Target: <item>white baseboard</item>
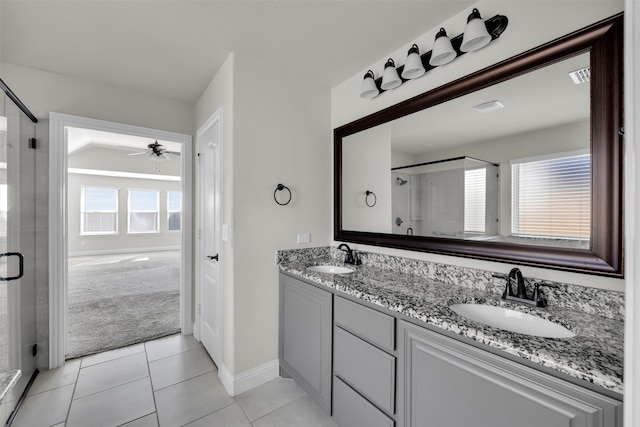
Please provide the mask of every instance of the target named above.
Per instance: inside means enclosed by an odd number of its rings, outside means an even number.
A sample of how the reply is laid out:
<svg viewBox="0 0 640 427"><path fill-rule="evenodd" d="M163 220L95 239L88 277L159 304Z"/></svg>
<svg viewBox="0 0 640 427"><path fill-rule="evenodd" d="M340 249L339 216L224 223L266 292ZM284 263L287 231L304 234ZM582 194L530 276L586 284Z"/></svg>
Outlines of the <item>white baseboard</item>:
<svg viewBox="0 0 640 427"><path fill-rule="evenodd" d="M82 256L90 256L105 255L120 254L135 253L150 252L159 251L180 250L180 246L163 246L161 247L155 247L133 248L110 249L108 250L99 250L85 251L69 252L68 257Z"/></svg>
<svg viewBox="0 0 640 427"><path fill-rule="evenodd" d="M271 361L247 371L242 372L236 375L231 375L227 368L222 363L218 367L218 375L220 380L227 392L231 396L235 396L267 382L279 376L279 359Z"/></svg>

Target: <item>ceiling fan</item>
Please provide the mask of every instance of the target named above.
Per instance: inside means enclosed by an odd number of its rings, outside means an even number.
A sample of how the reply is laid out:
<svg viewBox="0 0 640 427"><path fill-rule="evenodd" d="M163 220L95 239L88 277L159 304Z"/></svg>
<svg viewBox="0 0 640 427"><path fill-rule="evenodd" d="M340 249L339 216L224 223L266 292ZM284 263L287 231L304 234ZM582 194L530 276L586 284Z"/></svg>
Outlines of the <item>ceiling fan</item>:
<svg viewBox="0 0 640 427"><path fill-rule="evenodd" d="M157 140L155 142L147 145L147 149L142 152L131 153L127 155L131 156L142 155L146 154L150 159L165 160L171 160L173 156L179 156L181 152L170 151L166 150Z"/></svg>

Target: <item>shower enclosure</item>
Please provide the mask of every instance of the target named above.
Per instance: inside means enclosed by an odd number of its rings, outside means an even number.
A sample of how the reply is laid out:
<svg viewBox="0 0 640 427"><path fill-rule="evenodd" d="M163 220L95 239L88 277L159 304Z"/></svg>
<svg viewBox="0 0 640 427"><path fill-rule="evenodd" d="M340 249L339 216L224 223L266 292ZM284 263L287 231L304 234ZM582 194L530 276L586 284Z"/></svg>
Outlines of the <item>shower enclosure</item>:
<svg viewBox="0 0 640 427"><path fill-rule="evenodd" d="M0 421L4 424L36 370L36 271L35 267L36 247L36 219L35 199L36 193L35 138L37 119L28 117L17 105L23 105L0 79L0 137L0 398Z"/></svg>

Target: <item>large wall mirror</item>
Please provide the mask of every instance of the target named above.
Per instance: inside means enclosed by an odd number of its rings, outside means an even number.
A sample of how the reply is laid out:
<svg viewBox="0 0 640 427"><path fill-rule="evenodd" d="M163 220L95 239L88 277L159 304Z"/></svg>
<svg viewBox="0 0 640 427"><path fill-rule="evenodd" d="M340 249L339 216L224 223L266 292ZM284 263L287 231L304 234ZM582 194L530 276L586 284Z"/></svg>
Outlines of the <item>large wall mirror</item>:
<svg viewBox="0 0 640 427"><path fill-rule="evenodd" d="M622 188L622 18L621 14L334 130L335 176L335 240L476 258L618 277L623 277Z"/></svg>

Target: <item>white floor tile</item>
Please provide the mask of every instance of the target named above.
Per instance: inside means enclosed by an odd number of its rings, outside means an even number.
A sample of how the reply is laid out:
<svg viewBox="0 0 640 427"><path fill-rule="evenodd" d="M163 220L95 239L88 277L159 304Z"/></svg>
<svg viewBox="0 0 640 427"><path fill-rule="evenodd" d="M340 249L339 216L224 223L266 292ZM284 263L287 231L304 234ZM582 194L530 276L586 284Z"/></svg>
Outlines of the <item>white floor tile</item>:
<svg viewBox="0 0 640 427"><path fill-rule="evenodd" d="M153 395L149 377L113 388L78 399L73 400L67 422L67 427L108 426L118 426L155 412Z"/></svg>
<svg viewBox="0 0 640 427"><path fill-rule="evenodd" d="M104 352L96 354L82 358L82 368L117 359L139 353L145 353L145 348L143 343L135 345L126 347Z"/></svg>
<svg viewBox="0 0 640 427"><path fill-rule="evenodd" d="M145 345L148 361L151 362L166 357L181 353L202 346L192 336L188 336L178 334L145 343Z"/></svg>
<svg viewBox="0 0 640 427"><path fill-rule="evenodd" d="M291 379L277 378L255 388L236 396L236 399L251 422L298 399L307 394Z"/></svg>
<svg viewBox="0 0 640 427"><path fill-rule="evenodd" d="M297 427L301 426L310 427L338 427L331 417L326 413L314 402L309 397L305 396L253 422L253 427Z"/></svg>
<svg viewBox="0 0 640 427"><path fill-rule="evenodd" d="M74 399L76 399L114 387L128 383L149 376L146 358L144 353L133 354L133 355L87 367L80 370L74 395Z"/></svg>
<svg viewBox="0 0 640 427"><path fill-rule="evenodd" d="M216 367L204 349L200 347L186 352L160 359L156 361L149 363L149 369L151 376L152 384L155 391L191 378L216 370Z"/></svg>
<svg viewBox="0 0 640 427"><path fill-rule="evenodd" d="M72 361L66 362L59 368L39 372L35 380L27 395L31 395L39 393L75 383L77 379L80 368L80 360L74 360Z"/></svg>
<svg viewBox="0 0 640 427"><path fill-rule="evenodd" d="M216 372L211 372L157 391L155 395L159 421L161 427L170 427L181 426L199 419L234 403L234 399L228 396L224 388L218 379Z"/></svg>
<svg viewBox="0 0 640 427"><path fill-rule="evenodd" d="M65 421L73 393L74 385L72 384L29 396L25 399L12 425L15 427L36 427L41 426L48 427Z"/></svg>
<svg viewBox="0 0 640 427"><path fill-rule="evenodd" d="M235 403L229 406L185 426L186 427L253 427L238 404Z"/></svg>
<svg viewBox="0 0 640 427"><path fill-rule="evenodd" d="M122 427L158 427L157 413L154 413L122 425Z"/></svg>

